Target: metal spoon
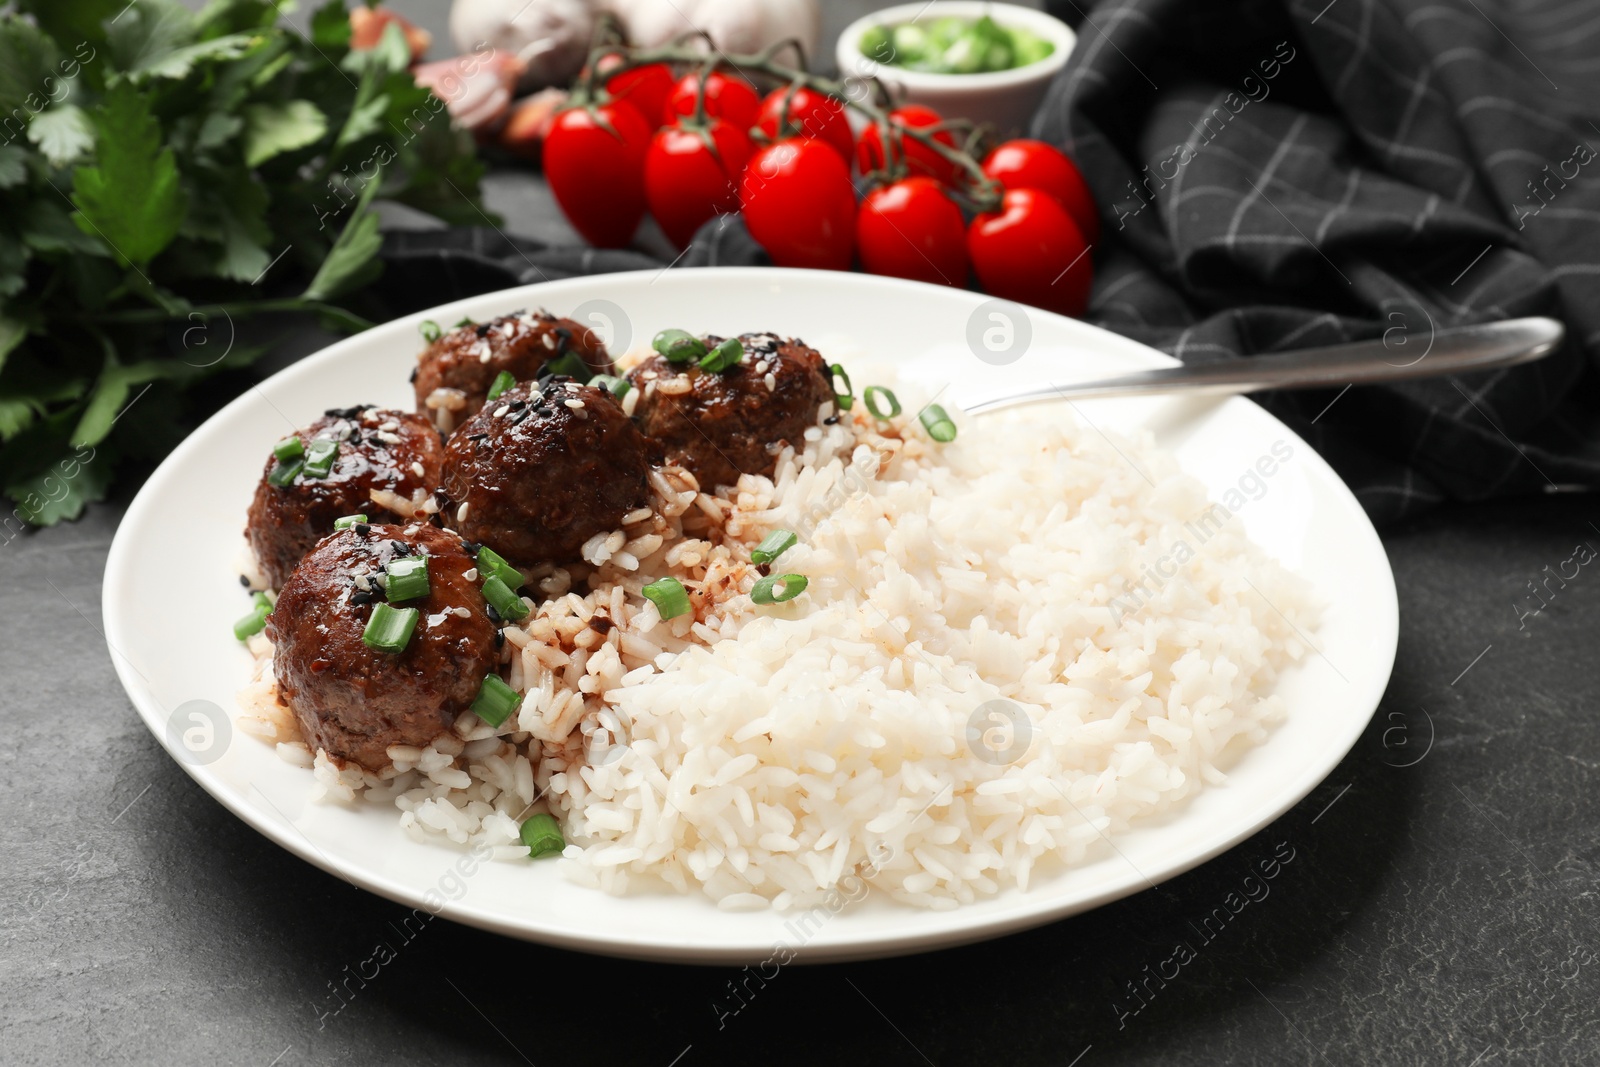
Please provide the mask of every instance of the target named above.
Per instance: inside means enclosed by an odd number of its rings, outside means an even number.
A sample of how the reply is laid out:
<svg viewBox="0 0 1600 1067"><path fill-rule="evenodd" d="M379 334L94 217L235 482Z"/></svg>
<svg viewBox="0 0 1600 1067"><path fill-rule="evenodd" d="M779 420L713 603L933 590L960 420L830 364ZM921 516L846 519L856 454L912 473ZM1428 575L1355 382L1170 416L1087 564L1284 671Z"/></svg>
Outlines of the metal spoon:
<svg viewBox="0 0 1600 1067"><path fill-rule="evenodd" d="M1306 389L1396 381L1486 370L1534 361L1551 353L1565 337L1562 323L1544 316L1437 330L1421 356L1406 360L1381 339L1196 365L1183 365L1079 382L1049 382L975 399L960 405L971 415L1034 402L1172 393L1237 394L1270 389Z"/></svg>

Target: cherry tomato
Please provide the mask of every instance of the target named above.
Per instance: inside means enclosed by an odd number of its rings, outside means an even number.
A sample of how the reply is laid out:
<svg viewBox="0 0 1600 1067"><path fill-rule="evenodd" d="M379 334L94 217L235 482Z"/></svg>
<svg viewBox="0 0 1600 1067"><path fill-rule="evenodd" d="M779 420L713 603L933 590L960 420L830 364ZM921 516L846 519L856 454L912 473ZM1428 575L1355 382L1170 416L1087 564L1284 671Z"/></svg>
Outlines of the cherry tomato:
<svg viewBox="0 0 1600 1067"><path fill-rule="evenodd" d="M850 268L854 242L855 198L847 164L828 145L806 138L789 138L757 151L750 159L741 182L741 201L746 228L779 266L845 270Z"/></svg>
<svg viewBox="0 0 1600 1067"><path fill-rule="evenodd" d="M744 80L714 71L707 77L705 98L707 114L723 118L743 131L755 125L760 107L760 100L755 91ZM686 75L677 82L669 96L665 105L664 122L675 121L680 115L693 115L700 76L697 72Z"/></svg>
<svg viewBox="0 0 1600 1067"><path fill-rule="evenodd" d="M1008 189L1034 189L1047 193L1063 206L1091 245L1099 242L1100 222L1093 196L1080 172L1071 159L1049 144L1032 139L1017 139L1002 143L991 152L983 163L984 173Z"/></svg>
<svg viewBox="0 0 1600 1067"><path fill-rule="evenodd" d="M658 128L665 120L666 101L673 91L675 83L670 67L663 63L653 63L634 68L609 78L605 84L607 91L615 97L626 101L636 108L641 116ZM599 61L598 68L602 74L621 63L623 57L612 52Z"/></svg>
<svg viewBox="0 0 1600 1067"><path fill-rule="evenodd" d="M798 87L789 98L787 113L789 125L801 136L822 141L839 152L848 165L854 154L854 140L845 110L837 99L805 87ZM781 88L769 93L761 103L757 125L774 141L780 136L779 119L789 88Z"/></svg>
<svg viewBox="0 0 1600 1067"><path fill-rule="evenodd" d="M664 128L654 136L645 160L645 189L648 206L668 237L680 249L687 246L697 229L713 216L739 211L739 180L754 148L749 136L742 129L714 117L704 132L675 123Z"/></svg>
<svg viewBox="0 0 1600 1067"><path fill-rule="evenodd" d="M983 289L993 295L1070 315L1081 315L1087 307L1093 271L1087 246L1075 222L1055 199L1035 189L1007 190L1000 211L976 216L967 231L967 249Z"/></svg>
<svg viewBox="0 0 1600 1067"><path fill-rule="evenodd" d="M953 183L960 175L960 168L913 138L901 137L900 141L910 173L930 176L947 183ZM885 164L882 145L876 124L864 130L857 144L857 160L859 169L863 174L883 168ZM933 109L920 105L907 105L893 110L888 114L891 121L910 127L926 127L935 125L943 120ZM949 131L941 131L933 136L936 141L954 148L957 144Z"/></svg>
<svg viewBox="0 0 1600 1067"><path fill-rule="evenodd" d="M629 103L611 102L590 110L579 107L560 112L543 147L543 166L551 191L568 219L584 238L598 247L626 247L645 211L644 158L651 139L651 127Z"/></svg>
<svg viewBox="0 0 1600 1067"><path fill-rule="evenodd" d="M935 179L917 175L872 191L863 199L857 215L856 232L863 267L871 273L961 287L967 283L968 264L964 222L960 210Z"/></svg>

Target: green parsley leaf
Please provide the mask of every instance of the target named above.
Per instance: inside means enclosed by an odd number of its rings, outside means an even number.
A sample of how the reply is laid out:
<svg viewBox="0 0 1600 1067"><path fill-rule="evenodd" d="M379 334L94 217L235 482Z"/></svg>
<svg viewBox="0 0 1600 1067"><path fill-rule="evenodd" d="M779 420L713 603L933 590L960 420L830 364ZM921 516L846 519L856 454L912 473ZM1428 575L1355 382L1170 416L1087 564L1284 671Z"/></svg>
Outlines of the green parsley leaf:
<svg viewBox="0 0 1600 1067"><path fill-rule="evenodd" d="M327 117L310 101L297 99L278 104L256 104L245 108L245 164L252 168L282 153L302 148L321 139L327 131Z"/></svg>
<svg viewBox="0 0 1600 1067"><path fill-rule="evenodd" d="M310 284L302 295L304 299L322 301L333 298L371 279L378 265L375 258L382 242L377 213L368 207L381 183L381 171L379 176L367 182L349 220Z"/></svg>
<svg viewBox="0 0 1600 1067"><path fill-rule="evenodd" d="M170 243L183 219L184 203L173 152L161 146L161 131L146 97L126 81L110 89L94 115L99 139L96 164L75 169L73 202L80 209L74 220L83 231L100 235L119 256L136 265L144 265Z"/></svg>
<svg viewBox="0 0 1600 1067"><path fill-rule="evenodd" d="M65 167L77 162L93 148L95 141L95 131L88 115L77 105L63 104L51 108L35 116L28 128L28 137L55 167Z"/></svg>

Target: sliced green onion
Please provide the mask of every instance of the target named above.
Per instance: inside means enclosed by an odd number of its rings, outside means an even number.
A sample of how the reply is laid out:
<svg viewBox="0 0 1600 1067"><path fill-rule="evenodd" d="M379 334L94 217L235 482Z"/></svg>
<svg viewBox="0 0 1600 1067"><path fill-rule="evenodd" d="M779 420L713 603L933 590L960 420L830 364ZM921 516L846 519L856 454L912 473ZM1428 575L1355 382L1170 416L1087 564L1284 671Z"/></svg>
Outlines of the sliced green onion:
<svg viewBox="0 0 1600 1067"><path fill-rule="evenodd" d="M774 530L767 535L751 553L752 562L759 564L767 564L772 562L786 551L797 543L798 539L795 533L785 530Z"/></svg>
<svg viewBox="0 0 1600 1067"><path fill-rule="evenodd" d="M290 436L281 440L274 446L273 453L277 460L286 462L299 459L303 456L305 451L303 443L298 436Z"/></svg>
<svg viewBox="0 0 1600 1067"><path fill-rule="evenodd" d="M439 340L442 335L442 330L438 323L432 320L424 320L419 326L419 331L424 340L431 344Z"/></svg>
<svg viewBox="0 0 1600 1067"><path fill-rule="evenodd" d="M797 574L777 575L761 578L753 587L750 594L752 601L757 604L783 603L793 599L806 589L809 583L807 577ZM775 587L782 585L782 592L775 592Z"/></svg>
<svg viewBox="0 0 1600 1067"><path fill-rule="evenodd" d="M509 371L500 371L493 381L487 393L486 401L493 401L516 384L515 378Z"/></svg>
<svg viewBox="0 0 1600 1067"><path fill-rule="evenodd" d="M671 619L691 611L689 599L686 591L678 579L671 577L664 577L653 582L643 588L642 593L657 607L660 617L664 620Z"/></svg>
<svg viewBox="0 0 1600 1067"><path fill-rule="evenodd" d="M297 460L289 462L278 461L268 475L267 480L270 485L281 488L289 486L301 472L304 466L302 461Z"/></svg>
<svg viewBox="0 0 1600 1067"><path fill-rule="evenodd" d="M941 442L952 442L957 437L957 428L945 410L937 404L929 404L919 414L919 419L931 438Z"/></svg>
<svg viewBox="0 0 1600 1067"><path fill-rule="evenodd" d="M498 727L515 711L522 701L522 696L509 687L497 674L486 675L470 709L488 725Z"/></svg>
<svg viewBox="0 0 1600 1067"><path fill-rule="evenodd" d="M830 373L833 378L842 378L844 383L844 392L840 393L835 389L835 401L842 410L850 410L853 405L854 399L853 388L848 374L840 364L834 363L829 368Z"/></svg>
<svg viewBox="0 0 1600 1067"><path fill-rule="evenodd" d="M335 530L343 530L348 529L358 524L365 524L369 522L367 514L362 513L341 517L335 520L334 527Z"/></svg>
<svg viewBox="0 0 1600 1067"><path fill-rule="evenodd" d="M258 591L252 595L252 602L257 610L269 613L273 610L274 605L264 592Z"/></svg>
<svg viewBox="0 0 1600 1067"><path fill-rule="evenodd" d="M319 438L310 443L304 465L304 473L311 477L326 477L331 471L338 453L339 443L331 439Z"/></svg>
<svg viewBox="0 0 1600 1067"><path fill-rule="evenodd" d="M881 420L887 420L901 413L902 407L895 394L887 388L873 385L866 388L863 394L864 404L875 417Z"/></svg>
<svg viewBox="0 0 1600 1067"><path fill-rule="evenodd" d="M540 813L532 816L522 824L519 834L522 843L529 848L531 858L536 859L546 855L562 853L566 844L559 823L549 814Z"/></svg>
<svg viewBox="0 0 1600 1067"><path fill-rule="evenodd" d="M264 609L258 605L256 608L233 624L233 633L238 640L243 641L264 629L271 607Z"/></svg>
<svg viewBox="0 0 1600 1067"><path fill-rule="evenodd" d="M428 595L430 588L427 558L423 557L407 557L391 561L385 568L387 599L392 602L411 600Z"/></svg>
<svg viewBox="0 0 1600 1067"><path fill-rule="evenodd" d="M493 577L499 578L509 590L515 591L523 585L525 580L522 574L505 559L486 546L480 546L476 558L480 575L486 578Z"/></svg>
<svg viewBox="0 0 1600 1067"><path fill-rule="evenodd" d="M465 326L474 325L474 320L469 316L465 316L454 324L453 329L458 329Z"/></svg>
<svg viewBox="0 0 1600 1067"><path fill-rule="evenodd" d="M679 329L667 329L659 332L652 341L652 348L672 363L683 363L698 359L707 353L706 345L686 331Z"/></svg>
<svg viewBox="0 0 1600 1067"><path fill-rule="evenodd" d="M632 388L631 383L625 378L605 374L595 376L588 384L605 389L620 401Z"/></svg>
<svg viewBox="0 0 1600 1067"><path fill-rule="evenodd" d="M744 349L738 338L728 338L720 343L699 361L701 369L710 372L722 372L738 364L743 359Z"/></svg>
<svg viewBox="0 0 1600 1067"><path fill-rule="evenodd" d="M416 608L397 608L385 602L375 604L372 614L363 632L362 639L365 646L379 651L397 654L404 651L416 627L420 614Z"/></svg>
<svg viewBox="0 0 1600 1067"><path fill-rule="evenodd" d="M490 575L481 587L483 596L503 619L514 621L521 619L529 613L529 609L519 596L498 576Z"/></svg>
<svg viewBox="0 0 1600 1067"><path fill-rule="evenodd" d="M546 370L553 375L564 375L586 384L594 377L594 372L576 352L569 351L546 364L541 373Z"/></svg>

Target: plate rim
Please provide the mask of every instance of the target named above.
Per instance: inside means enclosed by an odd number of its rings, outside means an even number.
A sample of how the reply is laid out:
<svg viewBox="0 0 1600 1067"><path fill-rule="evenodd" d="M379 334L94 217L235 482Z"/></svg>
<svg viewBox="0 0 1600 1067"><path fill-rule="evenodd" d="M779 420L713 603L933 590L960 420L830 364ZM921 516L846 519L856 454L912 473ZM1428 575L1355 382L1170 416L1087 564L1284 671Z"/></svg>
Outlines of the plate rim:
<svg viewBox="0 0 1600 1067"><path fill-rule="evenodd" d="M113 536L102 580L102 619L107 648L118 678L143 723L174 762L229 812L291 854L357 887L413 909L513 938L570 950L640 960L700 965L747 963L772 956L773 943L711 945L666 931L647 939L595 929L581 934L540 925L536 914L512 922L463 898L432 907L425 891L357 864L335 862L287 818L275 819L241 794L238 801L221 777L175 753L166 728L167 710L148 692L118 646L125 622L112 593L130 567L135 537L190 453L203 447L206 432L257 401L253 395L273 382L314 373L318 367L371 344L374 331L391 331L477 304L537 305L545 294L593 288L596 298L613 281L666 272L645 270L568 277L479 294L404 315L318 349L247 389L198 426L164 458L132 499ZM1374 526L1352 491L1319 453L1271 412L1261 409L1360 520L1360 535L1381 563L1382 622L1385 663L1372 676L1371 691L1351 700L1366 709L1351 716L1345 733L1326 749L1330 757L1304 767L1280 793L1271 808L1231 824L1228 833L1162 867L1161 881L1181 875L1219 856L1281 818L1331 775L1367 729L1388 686L1398 649L1399 613L1393 570ZM962 912L906 910L921 919L882 935L841 940L820 936L794 950L794 962L817 963L892 957L969 944L1052 923L1156 886L1128 861L1127 870L1093 892L1043 900L1023 894L1008 907L952 928L945 918ZM925 296L970 298L974 307L991 298L984 294L876 276L776 267L698 267L675 269L670 273L686 280L710 274L771 285L784 283L864 285L906 290ZM1140 342L1089 323L1029 307L1027 313L1067 322L1072 330L1086 330L1155 366L1177 366L1181 362Z"/></svg>

